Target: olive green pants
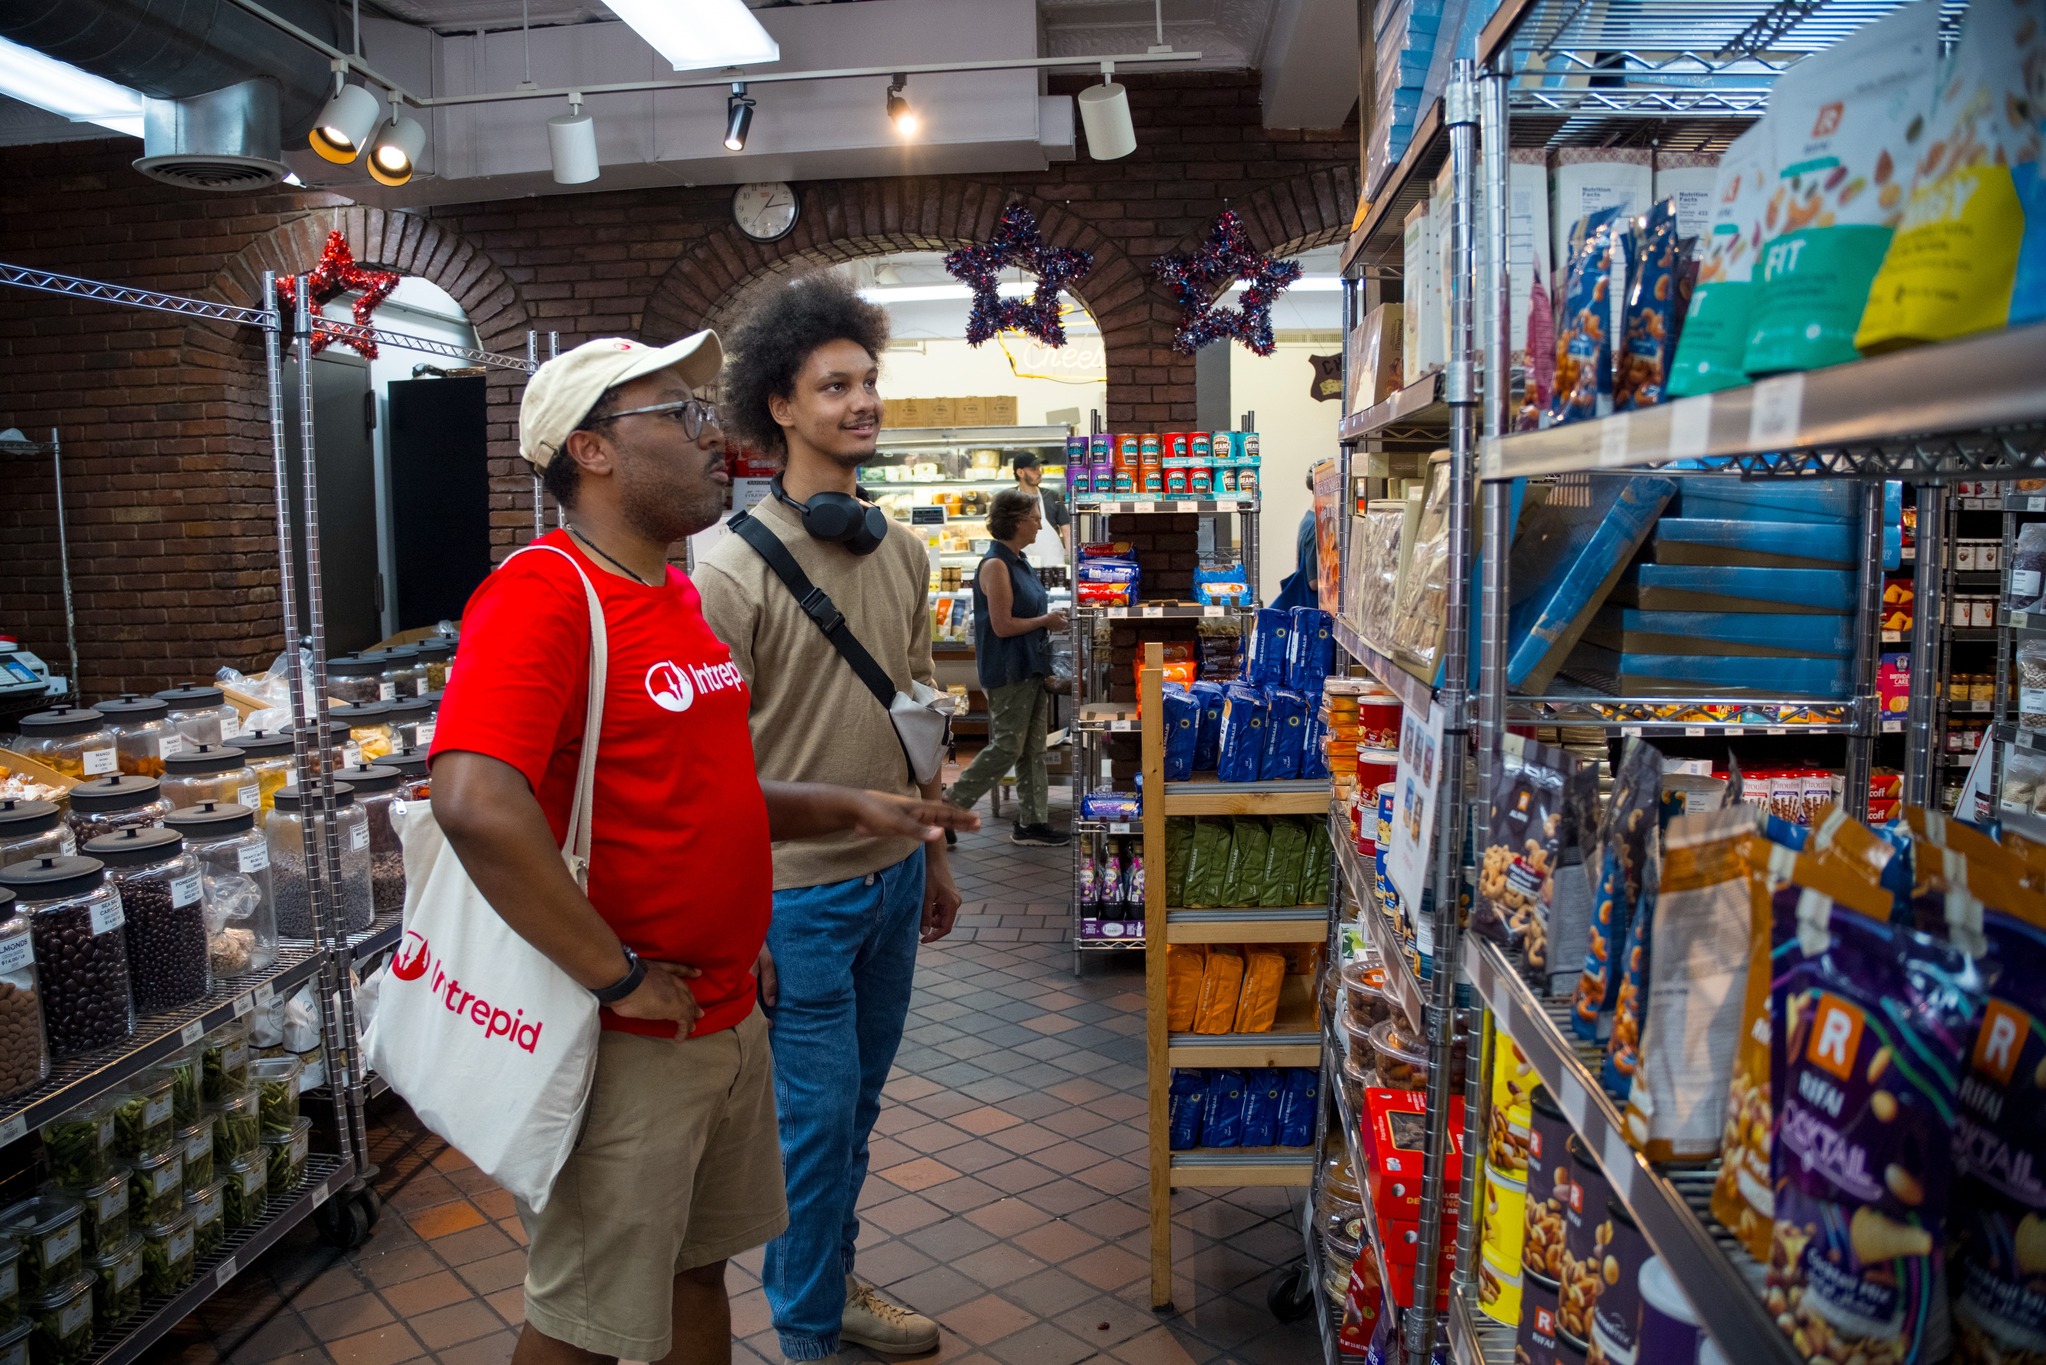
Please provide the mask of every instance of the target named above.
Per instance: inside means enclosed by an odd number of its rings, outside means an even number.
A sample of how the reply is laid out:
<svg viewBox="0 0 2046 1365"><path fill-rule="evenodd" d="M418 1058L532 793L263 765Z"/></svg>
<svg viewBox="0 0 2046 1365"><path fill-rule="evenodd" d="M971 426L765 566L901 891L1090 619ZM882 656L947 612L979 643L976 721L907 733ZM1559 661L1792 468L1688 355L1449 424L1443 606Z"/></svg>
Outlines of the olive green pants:
<svg viewBox="0 0 2046 1365"><path fill-rule="evenodd" d="M950 801L969 810L1013 767L1016 774L1019 826L1048 824L1048 784L1046 768L1046 742L1049 700L1042 677L1032 677L988 692L990 731L988 742L952 788Z"/></svg>

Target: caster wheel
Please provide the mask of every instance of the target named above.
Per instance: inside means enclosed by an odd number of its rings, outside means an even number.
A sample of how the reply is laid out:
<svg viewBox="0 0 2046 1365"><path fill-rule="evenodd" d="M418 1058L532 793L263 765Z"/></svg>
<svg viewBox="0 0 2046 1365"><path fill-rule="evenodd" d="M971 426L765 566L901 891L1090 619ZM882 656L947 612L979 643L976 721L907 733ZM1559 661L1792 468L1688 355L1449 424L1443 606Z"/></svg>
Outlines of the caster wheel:
<svg viewBox="0 0 2046 1365"><path fill-rule="evenodd" d="M1309 1264L1304 1260L1281 1271L1274 1277L1267 1290L1267 1307L1277 1321L1284 1323L1295 1322L1306 1316L1314 1306L1315 1288L1311 1280Z"/></svg>
<svg viewBox="0 0 2046 1365"><path fill-rule="evenodd" d="M366 1218L368 1229L373 1232L380 1222L382 1203L380 1196L374 1187L366 1185L355 1198L362 1208Z"/></svg>
<svg viewBox="0 0 2046 1365"><path fill-rule="evenodd" d="M330 1245L342 1251L352 1251L367 1241L370 1233L369 1217L362 1204L351 1196L337 1199L331 1199L315 1212L315 1221L322 1238Z"/></svg>

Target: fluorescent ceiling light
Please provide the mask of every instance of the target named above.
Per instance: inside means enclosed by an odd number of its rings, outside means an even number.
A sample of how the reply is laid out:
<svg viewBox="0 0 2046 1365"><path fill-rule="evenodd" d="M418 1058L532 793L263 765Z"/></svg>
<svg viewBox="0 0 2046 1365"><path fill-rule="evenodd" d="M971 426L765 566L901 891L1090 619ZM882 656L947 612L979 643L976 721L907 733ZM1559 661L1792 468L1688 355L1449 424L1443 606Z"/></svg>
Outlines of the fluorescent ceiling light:
<svg viewBox="0 0 2046 1365"><path fill-rule="evenodd" d="M677 70L768 64L779 60L779 47L741 0L606 0L608 7Z"/></svg>
<svg viewBox="0 0 2046 1365"><path fill-rule="evenodd" d="M880 304L971 300L974 292L966 285L931 285L927 286L878 286L861 289L861 296L869 302ZM1036 287L1035 282L1003 282L996 288L1001 297L1023 297L1032 294Z"/></svg>
<svg viewBox="0 0 2046 1365"><path fill-rule="evenodd" d="M138 138L143 135L143 98L140 93L24 46L0 38L0 92L75 122L92 122Z"/></svg>

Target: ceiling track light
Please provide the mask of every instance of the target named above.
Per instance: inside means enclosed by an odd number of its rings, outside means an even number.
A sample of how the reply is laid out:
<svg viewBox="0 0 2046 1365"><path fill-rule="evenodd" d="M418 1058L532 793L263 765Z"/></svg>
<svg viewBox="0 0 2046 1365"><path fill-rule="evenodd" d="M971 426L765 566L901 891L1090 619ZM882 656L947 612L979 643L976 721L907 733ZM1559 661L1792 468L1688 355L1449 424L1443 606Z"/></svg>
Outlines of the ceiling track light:
<svg viewBox="0 0 2046 1365"><path fill-rule="evenodd" d="M1126 88L1112 81L1113 63L1105 61L1101 64L1103 84L1085 88L1076 96L1091 158L1099 160L1119 159L1133 152L1137 146Z"/></svg>
<svg viewBox="0 0 2046 1365"><path fill-rule="evenodd" d="M597 180L600 170L593 116L582 111L583 100L580 92L571 92L569 98L570 113L549 119L547 126L550 156L554 181L559 184L582 184Z"/></svg>
<svg viewBox="0 0 2046 1365"><path fill-rule="evenodd" d="M886 103L886 115L901 137L914 137L919 130L919 119L912 107L902 93L906 86L906 74L896 73L888 89Z"/></svg>
<svg viewBox="0 0 2046 1365"><path fill-rule="evenodd" d="M727 120L722 145L729 152L737 153L744 150L756 101L746 96L746 86L744 82L734 82L727 102Z"/></svg>
<svg viewBox="0 0 2046 1365"><path fill-rule="evenodd" d="M334 74L335 92L321 112L309 136L309 146L317 155L335 164L350 164L361 154L377 124L379 101L367 88L344 82L348 63L336 58L331 64Z"/></svg>
<svg viewBox="0 0 2046 1365"><path fill-rule="evenodd" d="M388 187L402 186L412 178L419 158L426 145L426 130L417 120L399 113L400 106L394 99L390 118L382 124L370 146L366 164L370 175L377 182Z"/></svg>

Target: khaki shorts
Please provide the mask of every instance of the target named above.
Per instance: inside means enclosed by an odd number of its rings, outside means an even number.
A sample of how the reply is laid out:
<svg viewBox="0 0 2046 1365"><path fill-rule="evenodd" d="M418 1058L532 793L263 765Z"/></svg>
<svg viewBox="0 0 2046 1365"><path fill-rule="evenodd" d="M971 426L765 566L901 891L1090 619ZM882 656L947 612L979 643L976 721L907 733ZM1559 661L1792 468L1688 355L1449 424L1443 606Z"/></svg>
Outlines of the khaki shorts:
<svg viewBox="0 0 2046 1365"><path fill-rule="evenodd" d="M530 1240L524 1319L545 1335L599 1354L641 1361L661 1360L671 1349L673 1280L680 1272L720 1261L773 1239L788 1223L777 1130L767 1023L758 1008L735 1028L680 1043L612 1031L601 1033L595 1077L581 1135L541 1213L518 1207Z"/></svg>

